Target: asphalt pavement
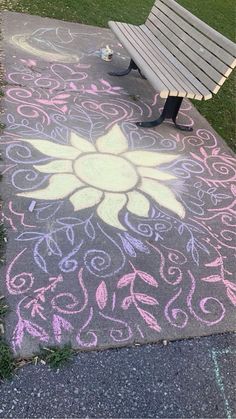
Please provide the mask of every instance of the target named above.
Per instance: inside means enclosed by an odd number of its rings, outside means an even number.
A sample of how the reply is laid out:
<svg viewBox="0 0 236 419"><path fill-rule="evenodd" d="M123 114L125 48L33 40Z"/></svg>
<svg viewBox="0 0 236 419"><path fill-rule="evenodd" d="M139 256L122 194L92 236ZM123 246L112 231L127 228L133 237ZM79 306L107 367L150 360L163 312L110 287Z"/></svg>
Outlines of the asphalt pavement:
<svg viewBox="0 0 236 419"><path fill-rule="evenodd" d="M235 335L225 334L204 338L173 342L166 345L159 344L94 352L78 353L68 365L53 370L47 365L29 365L19 370L12 380L4 382L0 387L1 394L0 413L0 418L70 418L74 417L153 418L230 418L236 417L235 381L236 373L236 342Z"/></svg>

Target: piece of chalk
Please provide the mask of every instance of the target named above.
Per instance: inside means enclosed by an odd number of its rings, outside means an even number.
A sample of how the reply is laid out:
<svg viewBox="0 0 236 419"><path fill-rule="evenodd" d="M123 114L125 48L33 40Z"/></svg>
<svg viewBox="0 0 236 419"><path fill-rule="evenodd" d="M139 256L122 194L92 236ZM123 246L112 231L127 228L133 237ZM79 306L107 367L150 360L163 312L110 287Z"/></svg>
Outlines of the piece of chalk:
<svg viewBox="0 0 236 419"><path fill-rule="evenodd" d="M30 203L29 210L31 213L34 209L36 204L36 201L34 200Z"/></svg>

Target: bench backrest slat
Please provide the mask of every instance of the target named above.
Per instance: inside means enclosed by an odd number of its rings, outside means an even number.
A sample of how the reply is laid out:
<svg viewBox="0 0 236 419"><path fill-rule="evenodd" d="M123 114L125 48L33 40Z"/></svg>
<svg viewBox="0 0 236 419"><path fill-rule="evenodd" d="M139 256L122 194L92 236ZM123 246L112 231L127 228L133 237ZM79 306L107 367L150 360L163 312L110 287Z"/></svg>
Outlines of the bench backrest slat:
<svg viewBox="0 0 236 419"><path fill-rule="evenodd" d="M206 73L210 74L213 80L217 83L221 80L224 73L228 73L229 70L227 66L222 73L218 70L216 68L214 61L218 64L218 59L209 52L202 47L192 38L186 33L177 25L172 21L164 14L159 10L156 16L153 13L153 17L149 19L154 22L154 15L157 19L157 24L159 28L164 30L166 35L175 42L176 46L183 51L201 67Z"/></svg>
<svg viewBox="0 0 236 419"><path fill-rule="evenodd" d="M171 28L174 32L182 41L188 45L205 60L211 63L212 66L222 74L228 76L229 66L231 67L235 59L220 47L211 41L183 19L169 8L163 3L159 2L159 6L154 8L153 13L164 23Z"/></svg>
<svg viewBox="0 0 236 419"><path fill-rule="evenodd" d="M198 18L174 0L157 0L156 3L157 5L160 1L171 9L180 16L187 22L200 32L205 35L208 39L212 40L215 44L219 45L222 49L228 52L231 56L235 58L235 44L227 38L220 33L215 30L204 22ZM233 9L232 12L233 14Z"/></svg>
<svg viewBox="0 0 236 419"><path fill-rule="evenodd" d="M173 0L156 0L156 1L146 22L146 25L159 40L177 57L181 57L181 61L198 79L201 74L201 80L205 86L215 94L236 65L236 48L235 44L220 34L196 17Z"/></svg>
<svg viewBox="0 0 236 419"><path fill-rule="evenodd" d="M193 99L196 94L200 95L195 86L191 84L188 80L182 78L182 75L170 61L166 59L166 57L162 50L158 48L157 41L154 46L151 40L143 30L141 26L136 28L136 36L138 39L138 44L140 47L144 46L147 53L148 53L150 65L157 67L158 71L160 71L164 74L169 76L170 81L174 81L174 84L178 90L179 94L183 97L186 95L185 91L189 91L189 98L191 95ZM133 26L129 25L130 30L133 32Z"/></svg>

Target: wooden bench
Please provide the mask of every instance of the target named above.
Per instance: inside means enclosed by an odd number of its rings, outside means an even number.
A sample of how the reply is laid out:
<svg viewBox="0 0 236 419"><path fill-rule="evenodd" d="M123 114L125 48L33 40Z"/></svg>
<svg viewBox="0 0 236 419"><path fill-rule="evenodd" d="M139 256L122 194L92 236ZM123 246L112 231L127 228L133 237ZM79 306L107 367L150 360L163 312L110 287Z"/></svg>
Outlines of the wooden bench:
<svg viewBox="0 0 236 419"><path fill-rule="evenodd" d="M172 119L177 128L184 130L193 130L190 128L176 123L178 112L184 97L199 100L207 100L217 93L236 65L236 45L203 22L173 0L157 0L154 5L145 24L140 26L135 26L130 24L110 21L109 25L131 57L130 65L126 70L119 72L110 72L109 74L115 76L123 76L129 74L132 69L136 69L147 78L155 90L159 92L161 98L167 98L162 114L157 120L137 123L140 127L152 127L160 124L167 118Z"/></svg>

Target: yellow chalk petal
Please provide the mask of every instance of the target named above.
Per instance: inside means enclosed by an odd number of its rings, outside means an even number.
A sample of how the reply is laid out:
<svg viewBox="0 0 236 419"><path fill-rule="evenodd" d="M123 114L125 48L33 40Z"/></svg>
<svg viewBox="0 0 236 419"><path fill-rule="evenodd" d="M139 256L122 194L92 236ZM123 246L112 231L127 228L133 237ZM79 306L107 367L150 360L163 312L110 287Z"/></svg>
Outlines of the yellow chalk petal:
<svg viewBox="0 0 236 419"><path fill-rule="evenodd" d="M160 205L172 211L177 214L180 218L184 218L185 214L185 210L183 206L176 198L174 194L170 189L168 186L164 185L159 182L155 180L144 178L142 181L141 185L139 189L149 195Z"/></svg>
<svg viewBox="0 0 236 419"><path fill-rule="evenodd" d="M176 179L176 177L175 176L163 171L151 168L145 167L141 167L137 169L139 170L138 171L140 175L140 176L154 179L159 180L169 180Z"/></svg>
<svg viewBox="0 0 236 419"><path fill-rule="evenodd" d="M148 217L150 206L149 200L141 193L137 191L132 191L127 194L128 196L128 200L127 207L128 211L129 211L138 216L144 217Z"/></svg>
<svg viewBox="0 0 236 419"><path fill-rule="evenodd" d="M123 156L136 165L143 166L154 167L162 164L171 162L179 157L178 155L161 153L156 152L146 151L137 150L135 151L130 151L123 154Z"/></svg>
<svg viewBox="0 0 236 419"><path fill-rule="evenodd" d="M91 207L97 204L101 201L103 194L103 192L91 187L86 187L74 193L70 198L70 200L73 206L74 206L74 210L76 211Z"/></svg>
<svg viewBox="0 0 236 419"><path fill-rule="evenodd" d="M20 139L30 144L36 149L42 153L48 156L58 158L66 159L70 159L72 160L76 158L80 153L77 149L71 146L63 145L55 143L50 141L44 140L34 140Z"/></svg>
<svg viewBox="0 0 236 419"><path fill-rule="evenodd" d="M118 125L115 125L107 134L102 137L98 138L96 142L96 146L98 150L102 153L120 154L128 150L128 143L126 138Z"/></svg>
<svg viewBox="0 0 236 419"><path fill-rule="evenodd" d="M93 144L85 139L82 138L75 133L73 131L70 138L71 145L80 151L84 153L95 152L96 150Z"/></svg>
<svg viewBox="0 0 236 419"><path fill-rule="evenodd" d="M72 165L72 161L68 160L55 160L47 164L41 165L34 165L34 168L43 173L72 173L73 171Z"/></svg>
<svg viewBox="0 0 236 419"><path fill-rule="evenodd" d="M49 183L47 187L39 190L29 191L30 192L19 193L18 196L29 197L37 199L52 200L65 198L78 188L79 188L85 185L77 179L77 177L71 174L55 174L50 177Z"/></svg>
<svg viewBox="0 0 236 419"><path fill-rule="evenodd" d="M127 201L126 195L124 194L112 193L105 193L105 197L98 207L97 209L97 213L100 218L107 224L117 228L118 229L126 231L125 227L120 223L120 222L118 218L119 213L121 210L125 205Z"/></svg>

